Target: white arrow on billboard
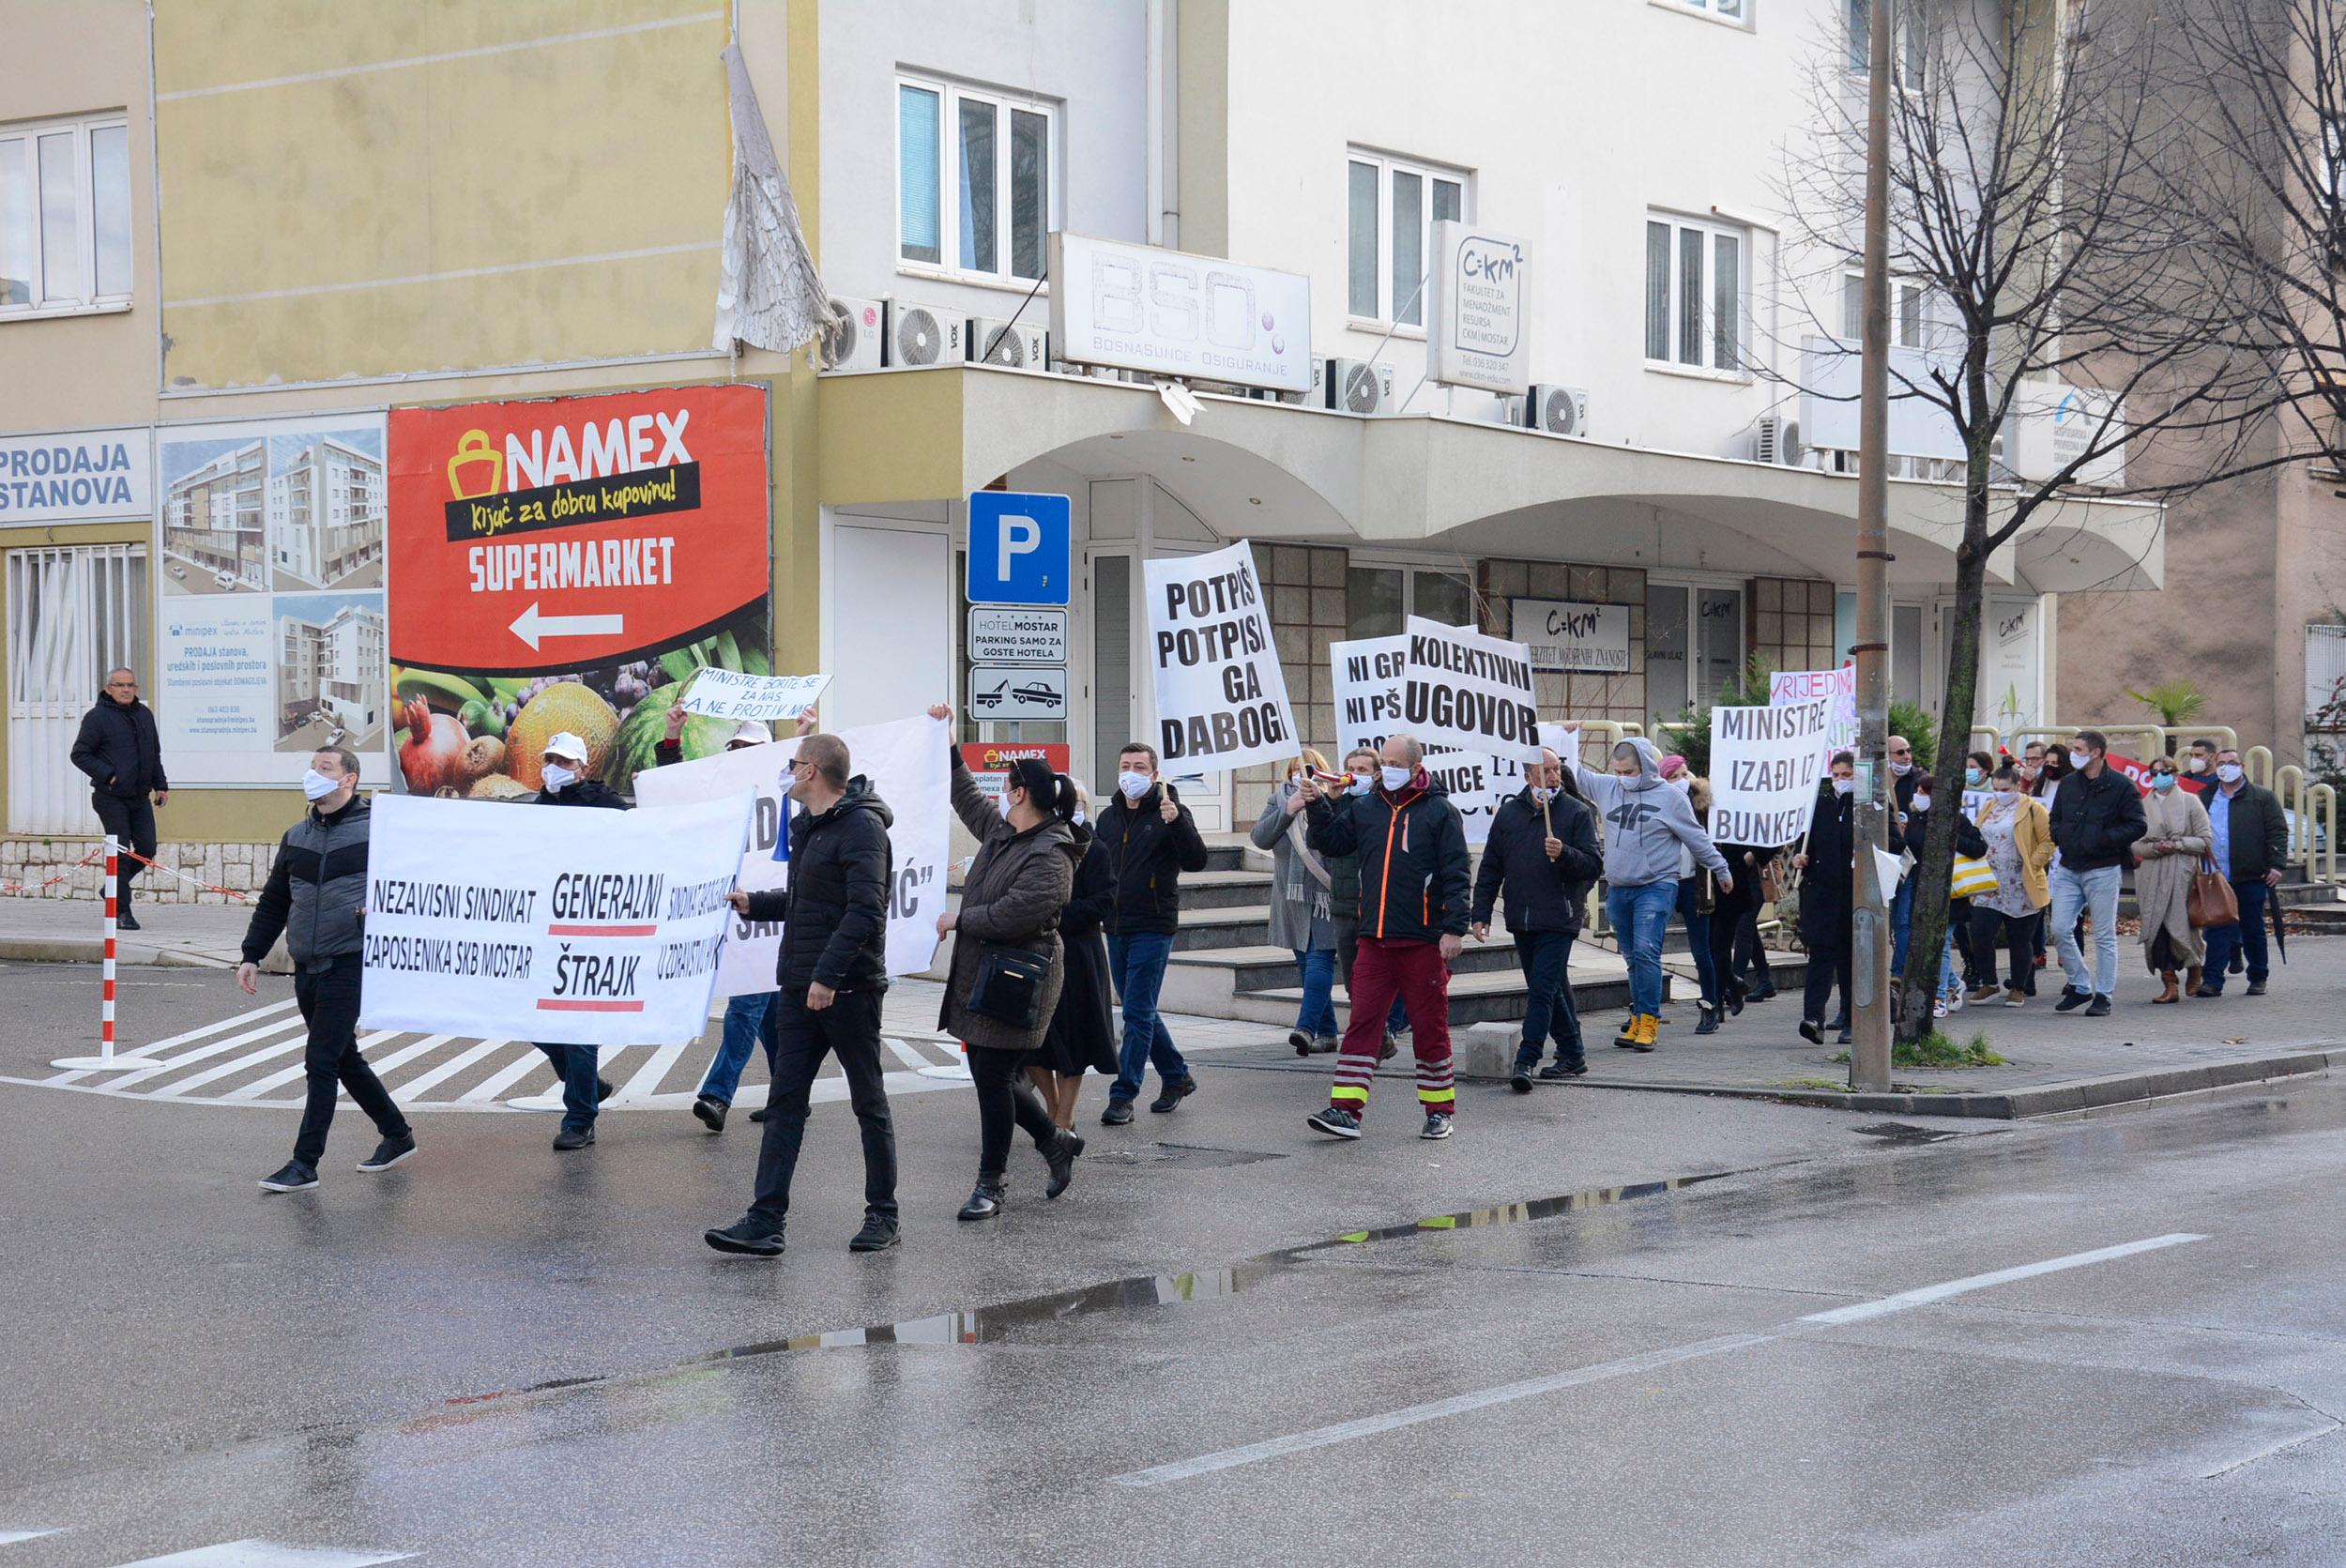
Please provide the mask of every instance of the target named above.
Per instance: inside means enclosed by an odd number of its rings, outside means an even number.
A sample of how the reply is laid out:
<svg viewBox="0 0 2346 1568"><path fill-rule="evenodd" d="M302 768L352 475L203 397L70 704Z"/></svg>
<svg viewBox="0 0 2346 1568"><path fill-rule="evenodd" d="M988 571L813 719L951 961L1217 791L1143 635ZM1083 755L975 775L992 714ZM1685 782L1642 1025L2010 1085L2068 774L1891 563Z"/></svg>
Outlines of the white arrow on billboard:
<svg viewBox="0 0 2346 1568"><path fill-rule="evenodd" d="M589 635L617 635L623 632L624 617L619 614L574 616L541 616L534 601L511 625L510 630L534 651L540 647L541 638Z"/></svg>

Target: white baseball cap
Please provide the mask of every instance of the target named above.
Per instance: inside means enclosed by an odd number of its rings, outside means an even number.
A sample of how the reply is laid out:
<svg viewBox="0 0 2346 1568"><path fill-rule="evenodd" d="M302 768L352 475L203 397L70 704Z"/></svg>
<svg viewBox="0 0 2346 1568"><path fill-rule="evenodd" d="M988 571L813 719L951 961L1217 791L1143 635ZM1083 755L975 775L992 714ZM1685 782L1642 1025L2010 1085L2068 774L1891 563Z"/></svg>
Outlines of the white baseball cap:
<svg viewBox="0 0 2346 1568"><path fill-rule="evenodd" d="M755 720L745 720L739 723L727 742L728 747L763 744L770 743L774 738L767 723Z"/></svg>
<svg viewBox="0 0 2346 1568"><path fill-rule="evenodd" d="M584 765L589 760L589 752L585 742L574 733L565 731L554 734L544 745L543 754L558 757Z"/></svg>

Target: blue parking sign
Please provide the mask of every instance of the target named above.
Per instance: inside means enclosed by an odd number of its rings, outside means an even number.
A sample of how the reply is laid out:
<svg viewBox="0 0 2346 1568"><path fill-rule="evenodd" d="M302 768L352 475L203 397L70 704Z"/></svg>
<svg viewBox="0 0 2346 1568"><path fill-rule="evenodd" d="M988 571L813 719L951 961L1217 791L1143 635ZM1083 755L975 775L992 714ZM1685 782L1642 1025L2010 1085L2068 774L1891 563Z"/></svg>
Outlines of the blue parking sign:
<svg viewBox="0 0 2346 1568"><path fill-rule="evenodd" d="M983 491L971 494L967 506L967 597L971 603L1064 605L1069 604L1072 557L1072 520L1070 501L1066 495Z"/></svg>

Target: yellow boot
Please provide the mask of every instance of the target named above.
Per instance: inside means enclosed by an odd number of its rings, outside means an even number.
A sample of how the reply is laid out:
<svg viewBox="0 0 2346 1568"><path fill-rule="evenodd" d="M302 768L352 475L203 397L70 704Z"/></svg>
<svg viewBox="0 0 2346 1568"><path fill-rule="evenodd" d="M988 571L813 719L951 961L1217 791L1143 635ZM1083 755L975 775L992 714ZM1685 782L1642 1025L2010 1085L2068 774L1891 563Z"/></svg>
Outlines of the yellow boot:
<svg viewBox="0 0 2346 1568"><path fill-rule="evenodd" d="M1655 1014L1642 1014L1637 1019L1635 1039L1631 1049L1642 1052L1650 1052L1655 1048L1661 1020Z"/></svg>
<svg viewBox="0 0 2346 1568"><path fill-rule="evenodd" d="M1644 1022L1644 1014L1633 1013L1626 1018L1622 1027L1617 1035L1615 1043L1619 1049L1640 1049L1638 1043L1639 1035Z"/></svg>

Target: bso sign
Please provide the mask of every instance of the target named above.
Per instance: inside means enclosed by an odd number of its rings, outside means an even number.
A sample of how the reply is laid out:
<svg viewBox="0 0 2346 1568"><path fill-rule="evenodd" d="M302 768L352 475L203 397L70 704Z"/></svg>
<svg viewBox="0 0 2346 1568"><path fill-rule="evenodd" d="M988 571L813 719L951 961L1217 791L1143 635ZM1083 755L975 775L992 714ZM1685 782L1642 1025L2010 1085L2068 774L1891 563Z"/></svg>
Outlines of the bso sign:
<svg viewBox="0 0 2346 1568"><path fill-rule="evenodd" d="M1302 392L1312 387L1309 280L1302 276L1159 249L1055 232L1051 236L1051 334L1057 353L1069 361Z"/></svg>

